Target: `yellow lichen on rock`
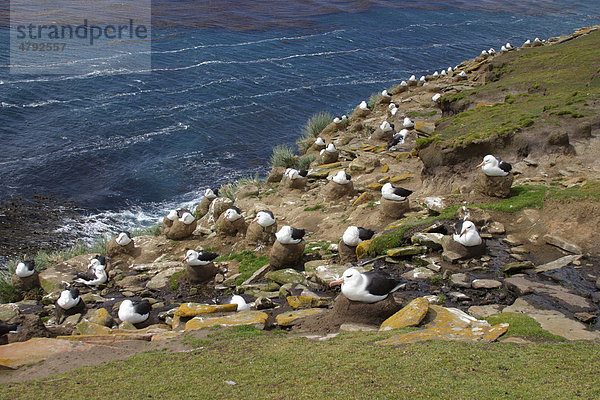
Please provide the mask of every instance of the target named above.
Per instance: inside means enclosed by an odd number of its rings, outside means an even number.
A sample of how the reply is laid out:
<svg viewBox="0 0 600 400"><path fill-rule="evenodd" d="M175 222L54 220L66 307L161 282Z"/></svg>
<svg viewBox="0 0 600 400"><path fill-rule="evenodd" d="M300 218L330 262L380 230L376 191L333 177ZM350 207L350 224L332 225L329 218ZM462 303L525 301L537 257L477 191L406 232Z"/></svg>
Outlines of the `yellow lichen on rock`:
<svg viewBox="0 0 600 400"><path fill-rule="evenodd" d="M286 299L289 305L294 309L302 308L325 307L329 304L329 299L327 298L314 297L304 296L288 296Z"/></svg>
<svg viewBox="0 0 600 400"><path fill-rule="evenodd" d="M400 328L419 325L428 312L429 306L429 302L425 297L420 297L413 300L399 311L384 321L378 330L383 331Z"/></svg>
<svg viewBox="0 0 600 400"><path fill-rule="evenodd" d="M363 192L352 204L352 206L355 207L362 204L366 203L372 199L372 195L368 192Z"/></svg>
<svg viewBox="0 0 600 400"><path fill-rule="evenodd" d="M237 310L237 305L235 304L211 305L207 305L195 303L184 303L176 310L174 316L181 317L194 317L203 314L213 313L220 312L231 312Z"/></svg>
<svg viewBox="0 0 600 400"><path fill-rule="evenodd" d="M358 260L362 259L368 255L370 246L371 240L365 240L358 244L356 248L356 255Z"/></svg>
<svg viewBox="0 0 600 400"><path fill-rule="evenodd" d="M185 331L196 329L206 328L216 326L223 326L228 327L232 326L247 325L254 326L259 329L264 329L268 316L266 313L258 311L243 311L231 315L208 317L197 316L188 321L185 326Z"/></svg>
<svg viewBox="0 0 600 400"><path fill-rule="evenodd" d="M424 329L399 335L388 339L376 342L376 344L398 344L429 340L473 341L472 342L480 341L489 342L495 340L507 331L509 324L500 324L492 326L486 321L478 320L457 309L444 307L436 305L430 305L425 321L430 321L423 327Z"/></svg>

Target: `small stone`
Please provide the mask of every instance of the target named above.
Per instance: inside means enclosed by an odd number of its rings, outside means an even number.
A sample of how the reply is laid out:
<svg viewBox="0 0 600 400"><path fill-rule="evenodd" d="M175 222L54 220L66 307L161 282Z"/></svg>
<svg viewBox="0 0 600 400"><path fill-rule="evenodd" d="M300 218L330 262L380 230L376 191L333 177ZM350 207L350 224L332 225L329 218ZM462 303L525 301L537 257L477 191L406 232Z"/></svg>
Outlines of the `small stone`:
<svg viewBox="0 0 600 400"><path fill-rule="evenodd" d="M109 313L105 308L100 308L95 310L91 310L88 314L87 318L91 323L95 323L103 326L110 327L112 326L114 321L112 317Z"/></svg>
<svg viewBox="0 0 600 400"><path fill-rule="evenodd" d="M465 273L457 273L452 275L451 280L452 285L456 287L466 288L470 288L471 286L471 282L470 280Z"/></svg>
<svg viewBox="0 0 600 400"><path fill-rule="evenodd" d="M487 228L488 233L495 234L503 234L507 231L505 231L505 227L502 223L495 221L491 223L490 223Z"/></svg>
<svg viewBox="0 0 600 400"><path fill-rule="evenodd" d="M436 213L438 213L442 211L446 208L446 205L443 198L439 197L425 197L423 200L423 205L430 210Z"/></svg>
<svg viewBox="0 0 600 400"><path fill-rule="evenodd" d="M436 274L435 272L427 268L423 267L418 267L408 271L401 275L404 279L408 280L427 279L434 277Z"/></svg>
<svg viewBox="0 0 600 400"><path fill-rule="evenodd" d="M407 247L396 248L387 250L386 254L391 257L407 257L422 254L427 252L427 247L423 246L405 246Z"/></svg>
<svg viewBox="0 0 600 400"><path fill-rule="evenodd" d="M517 246L522 244L523 242L515 236L509 234L502 240L504 243L510 246Z"/></svg>
<svg viewBox="0 0 600 400"><path fill-rule="evenodd" d="M284 269L268 272L265 276L266 278L276 282L281 285L289 283L304 283L306 280L303 274L291 268L286 268L288 269Z"/></svg>
<svg viewBox="0 0 600 400"><path fill-rule="evenodd" d="M578 312L580 313L575 313L575 317L579 320L585 323L588 323L592 321L597 318L597 315L593 315L585 312Z"/></svg>
<svg viewBox="0 0 600 400"><path fill-rule="evenodd" d="M483 319L491 315L501 313L505 306L496 304L492 304L490 305L476 306L472 306L468 308L469 314L478 319Z"/></svg>
<svg viewBox="0 0 600 400"><path fill-rule="evenodd" d="M190 330L206 328L220 325L225 327L245 325L248 326L253 326L259 329L264 329L268 316L266 313L258 311L243 311L233 314L224 316L208 317L197 316L188 321L185 326L186 331Z"/></svg>
<svg viewBox="0 0 600 400"><path fill-rule="evenodd" d="M425 233L421 232L417 233L411 237L411 242L414 244L422 245L434 250L438 250L442 249L442 239L444 235L440 233Z"/></svg>
<svg viewBox="0 0 600 400"><path fill-rule="evenodd" d="M468 301L472 299L467 295L463 293L459 292L449 292L448 295L452 300L457 301Z"/></svg>
<svg viewBox="0 0 600 400"><path fill-rule="evenodd" d="M326 298L317 297L301 296L289 296L285 298L287 302L293 309L306 308L312 308L327 307L330 299Z"/></svg>
<svg viewBox="0 0 600 400"><path fill-rule="evenodd" d="M529 252L529 250L524 246L523 245L514 247L511 249L511 253L516 254L528 254Z"/></svg>
<svg viewBox="0 0 600 400"><path fill-rule="evenodd" d="M14 303L8 303L4 304L0 304L0 321L7 321L11 319L19 314L19 307Z"/></svg>
<svg viewBox="0 0 600 400"><path fill-rule="evenodd" d="M502 271L506 274L507 274L511 275L527 269L530 269L534 267L534 264L530 261L525 261L523 262L515 262L507 264L503 267Z"/></svg>
<svg viewBox="0 0 600 400"><path fill-rule="evenodd" d="M490 279L476 279L471 282L471 284L472 288L477 289L493 289L498 288L502 286L502 282L496 280Z"/></svg>

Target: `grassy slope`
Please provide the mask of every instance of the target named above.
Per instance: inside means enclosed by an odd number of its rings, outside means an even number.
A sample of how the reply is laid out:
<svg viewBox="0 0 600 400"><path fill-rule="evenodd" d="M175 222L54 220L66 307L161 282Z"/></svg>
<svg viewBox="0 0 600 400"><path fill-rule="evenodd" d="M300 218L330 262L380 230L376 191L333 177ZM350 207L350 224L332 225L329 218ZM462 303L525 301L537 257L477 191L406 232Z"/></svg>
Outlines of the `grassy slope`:
<svg viewBox="0 0 600 400"><path fill-rule="evenodd" d="M10 384L0 388L0 399L61 398L68 390L70 399L107 398L193 398L212 399L233 398L256 399L318 399L349 398L358 399L403 398L435 399L446 398L497 398L524 399L539 398L568 399L577 397L600 398L600 386L596 380L597 366L600 362L600 346L587 343L541 343L525 345L505 344L472 344L452 342L434 342L384 347L372 344L376 340L388 337L393 333L346 333L326 342L317 342L258 331L246 327L215 332L207 339L188 339L186 343L198 349L188 353L170 354L162 351L139 354L125 361L117 361L97 367L86 367L64 374L32 383Z"/></svg>
<svg viewBox="0 0 600 400"><path fill-rule="evenodd" d="M596 111L590 105L600 98L600 32L596 31L585 36L556 45L525 49L498 56L492 63L498 65L505 64L495 71L500 73L500 79L473 90L468 90L449 96L441 101L454 101L475 95L479 98L494 98L505 99L489 107L477 107L440 121L443 128L428 140L442 141L456 144L467 143L496 134L501 135L510 134L515 131L525 130L539 122L548 122L558 118L583 118L593 115Z"/></svg>

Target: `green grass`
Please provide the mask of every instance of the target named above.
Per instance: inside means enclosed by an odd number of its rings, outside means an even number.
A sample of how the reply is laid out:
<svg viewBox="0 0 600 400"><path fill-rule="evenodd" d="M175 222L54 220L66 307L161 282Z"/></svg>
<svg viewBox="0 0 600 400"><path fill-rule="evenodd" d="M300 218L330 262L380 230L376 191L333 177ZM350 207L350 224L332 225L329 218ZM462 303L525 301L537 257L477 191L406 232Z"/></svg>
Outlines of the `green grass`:
<svg viewBox="0 0 600 400"><path fill-rule="evenodd" d="M146 227L142 227L136 228L134 229L130 232L132 237L141 236L158 236L160 233L162 227L162 223L156 223Z"/></svg>
<svg viewBox="0 0 600 400"><path fill-rule="evenodd" d="M425 111L421 112L415 111L410 111L405 114L411 118L426 117L433 116L438 114L438 111L436 110L432 110L434 111Z"/></svg>
<svg viewBox="0 0 600 400"><path fill-rule="evenodd" d="M597 61L600 57L600 32L593 32L588 35L556 45L532 48L497 56L491 63L499 77L497 81L488 83L475 89L444 96L442 100L445 107L451 103L468 101L475 98L497 98L501 96L504 100L490 107L480 107L471 109L440 121L435 134L428 140L419 142L420 148L434 141L441 141L455 146L468 144L478 139L484 139L494 135L503 136L526 130L538 123L566 117L573 118L592 117L597 112L590 106L600 98L600 78Z"/></svg>
<svg viewBox="0 0 600 400"><path fill-rule="evenodd" d="M247 328L213 330L206 338L187 340L196 351L172 354L166 351L145 352L126 359L92 367L82 367L70 372L31 382L5 384L0 389L0 397L8 399L61 398L68 392L70 399L126 398L235 399L404 399L570 399L577 398L594 399L600 397L600 385L597 380L597 366L600 362L600 346L589 343L536 343L525 346L499 343L488 344L433 341L406 345L381 347L373 343L394 333L344 333L326 342L311 341L305 338L276 335Z"/></svg>
<svg viewBox="0 0 600 400"><path fill-rule="evenodd" d="M555 335L541 328L540 324L532 318L524 314L518 313L503 313L499 314L495 314L485 318L491 325L494 325L502 323L508 323L509 327L508 331L502 337L520 337L530 341L545 342L549 341L554 342L564 342L567 340L560 336Z"/></svg>
<svg viewBox="0 0 600 400"><path fill-rule="evenodd" d="M325 206L322 204L317 204L317 205L309 207L304 208L304 211L314 211L322 209L324 209Z"/></svg>
<svg viewBox="0 0 600 400"><path fill-rule="evenodd" d="M516 186L512 188L513 196L509 198L485 204L465 205L468 207L477 207L482 209L510 213L514 212L527 208L538 208L542 209L546 198L561 198L578 199L583 198L600 199L600 183L595 182L587 184L586 189L576 188L561 190L538 185L528 185ZM373 257L383 254L389 249L401 246L409 241L410 238L405 237L406 232L414 228L421 227L426 227L441 219L452 219L460 206L450 206L441 211L439 215L426 217L421 219L406 219L402 221L400 226L396 228L383 233L372 240L369 246L368 255Z"/></svg>
<svg viewBox="0 0 600 400"><path fill-rule="evenodd" d="M310 168L310 164L316 159L316 155L310 154L312 155L305 155L297 158L296 160L296 164L295 168L299 169L300 170L307 170Z"/></svg>
<svg viewBox="0 0 600 400"><path fill-rule="evenodd" d="M171 291L174 291L178 289L179 287L179 277L181 276L185 273L184 269L183 271L179 271L175 273L171 276L169 278L169 287Z"/></svg>
<svg viewBox="0 0 600 400"><path fill-rule="evenodd" d="M319 253L323 252L326 254L332 254L332 252L328 249L332 243L328 242L308 242L305 247L304 254L307 255L319 254Z"/></svg>
<svg viewBox="0 0 600 400"><path fill-rule="evenodd" d="M256 271L260 268L269 263L269 256L250 250L245 250L245 251L223 255L215 259L215 261L222 261L235 260L240 261L238 268L238 270L241 275L236 280L236 285L239 285L251 276Z"/></svg>

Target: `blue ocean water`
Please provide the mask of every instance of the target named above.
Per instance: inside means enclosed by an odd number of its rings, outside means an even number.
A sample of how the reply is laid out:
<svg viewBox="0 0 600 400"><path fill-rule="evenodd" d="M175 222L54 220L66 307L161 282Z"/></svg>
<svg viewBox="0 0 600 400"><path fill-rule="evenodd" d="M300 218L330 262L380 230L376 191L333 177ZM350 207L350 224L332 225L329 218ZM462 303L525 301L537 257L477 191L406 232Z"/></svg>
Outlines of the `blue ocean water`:
<svg viewBox="0 0 600 400"><path fill-rule="evenodd" d="M256 173L266 175L273 145L294 143L308 117L323 109L334 114L347 113L372 93L394 85L413 74L424 75L477 56L482 50L509 42L520 46L526 39L543 38L569 33L579 27L600 24L600 15L596 0L568 1L527 1L516 4L498 1L382 1L190 2L161 0L153 2L152 70L115 70L99 61L95 72L78 75L17 75L8 73L9 59L5 48L0 55L0 113L0 203L14 196L50 195L71 200L83 208L85 216L79 221L65 221L64 228L90 237L112 229L150 223L178 204L197 204L204 189Z"/></svg>

